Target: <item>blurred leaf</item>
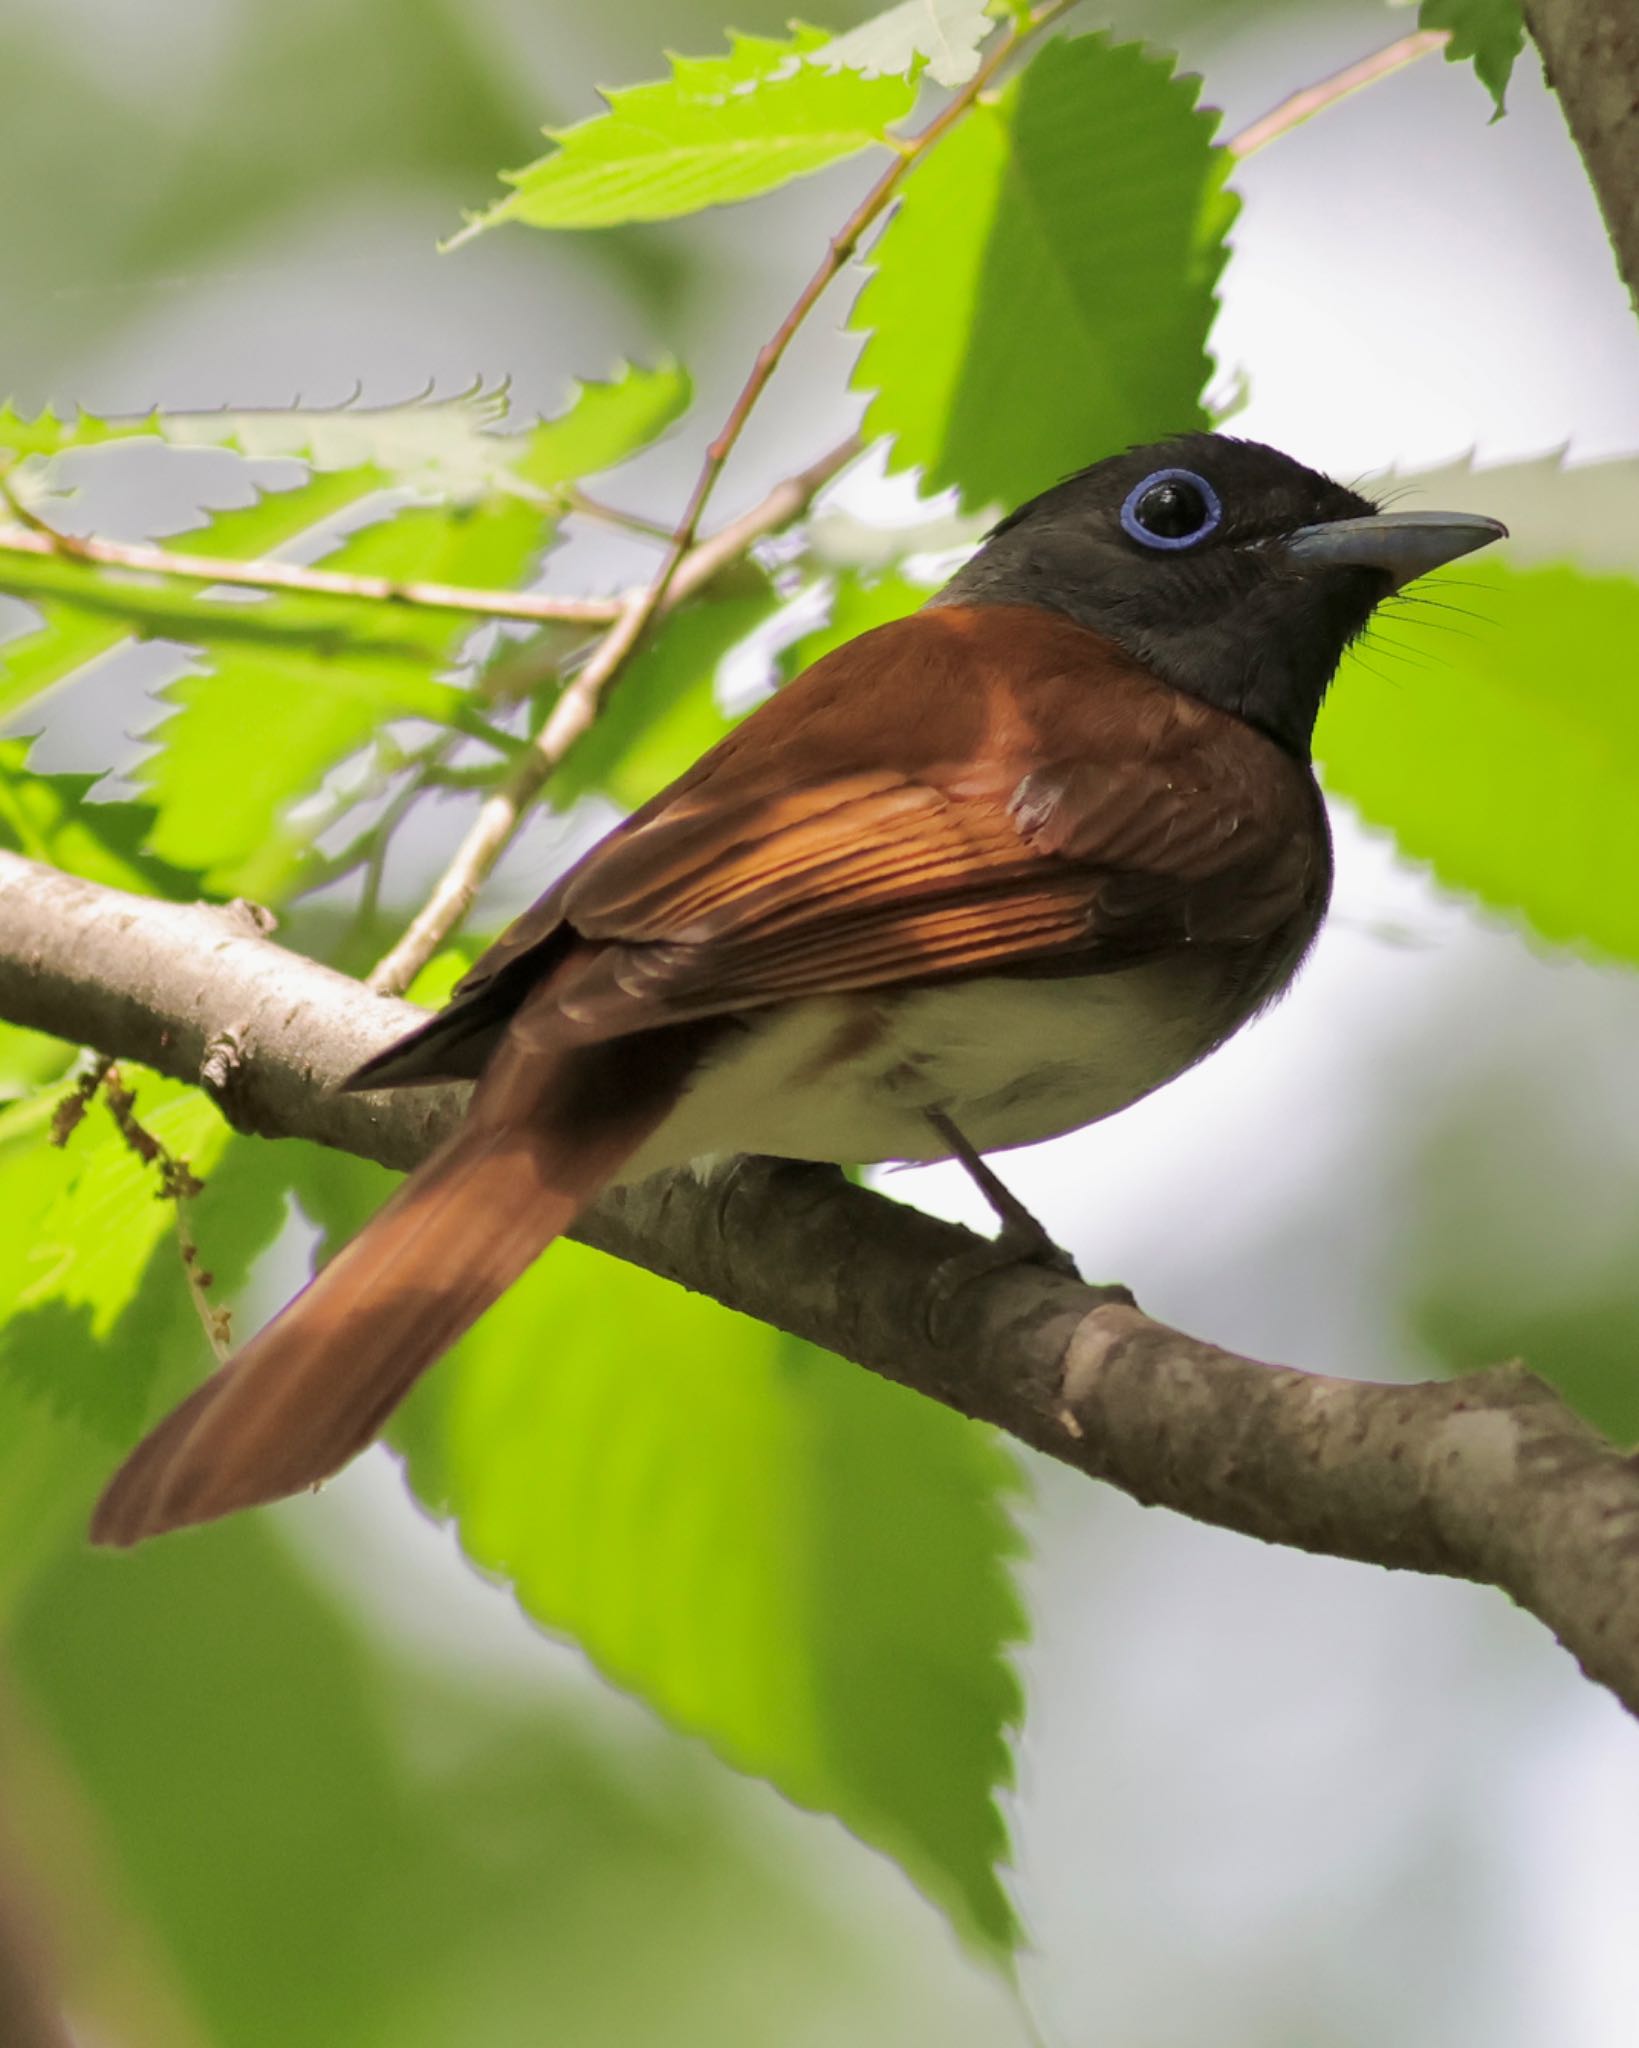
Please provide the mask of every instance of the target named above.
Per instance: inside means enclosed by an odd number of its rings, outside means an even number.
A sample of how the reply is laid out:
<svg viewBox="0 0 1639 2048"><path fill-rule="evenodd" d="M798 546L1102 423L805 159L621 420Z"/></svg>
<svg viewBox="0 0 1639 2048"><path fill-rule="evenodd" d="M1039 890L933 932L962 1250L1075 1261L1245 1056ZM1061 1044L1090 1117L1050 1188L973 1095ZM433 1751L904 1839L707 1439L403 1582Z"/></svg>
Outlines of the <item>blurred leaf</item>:
<svg viewBox="0 0 1639 2048"><path fill-rule="evenodd" d="M672 58L672 79L606 93L608 111L562 131L545 130L557 149L519 172L504 174L516 192L470 220L454 243L511 219L546 228L589 228L669 218L756 196L883 141L889 127L909 113L916 95L910 80L824 68L804 60L830 40L822 32L798 27L789 40L734 35L729 56L700 59Z"/></svg>
<svg viewBox="0 0 1639 2048"><path fill-rule="evenodd" d="M106 421L82 411L69 418L45 407L30 418L10 404L0 404L0 454L19 456L49 456L74 448L98 446L131 430L124 423Z"/></svg>
<svg viewBox="0 0 1639 2048"><path fill-rule="evenodd" d="M212 887L277 901L299 882L307 839L289 812L326 774L398 718L458 723L468 703L465 693L433 678L433 668L454 663L472 622L415 607L305 598L223 608L287 621L292 629L336 606L361 622L361 634L314 647L215 646L215 670L185 677L160 694L176 713L150 732L158 750L138 772L158 805L152 845L161 855L203 868ZM514 587L541 539L540 515L519 501L493 497L464 512L421 506L348 538L330 561L345 573Z"/></svg>
<svg viewBox="0 0 1639 2048"><path fill-rule="evenodd" d="M1427 30L1449 30L1452 36L1444 52L1448 61L1473 60L1476 74L1491 94L1495 104L1493 120L1502 118L1507 83L1525 40L1525 25L1521 0L1421 0L1419 26Z"/></svg>
<svg viewBox="0 0 1639 2048"><path fill-rule="evenodd" d="M774 614L778 602L773 586L755 570L742 574L753 586L731 595L708 595L682 606L661 624L608 698L600 717L575 747L553 780L553 799L562 806L594 790L633 810L690 766L734 724L719 706L714 680L724 659L752 632Z"/></svg>
<svg viewBox="0 0 1639 2048"><path fill-rule="evenodd" d="M8 1225L0 1244L0 1616L41 1562L78 1536L92 1501L160 1391L179 1393L184 1376L199 1376L212 1362L184 1275L172 1203L160 1198L157 1172L134 1156L98 1100L62 1149L48 1142L52 1115L66 1088L59 1084L0 1112L0 1206ZM239 1170L246 1156L270 1148L234 1136L204 1096L178 1084L126 1067L140 1123L208 1184L189 1206L190 1226L213 1276L212 1300L228 1299L284 1218L283 1194L261 1188Z"/></svg>
<svg viewBox="0 0 1639 2048"><path fill-rule="evenodd" d="M624 363L611 380L580 383L563 413L518 432L505 388L476 388L444 400L419 399L403 405L172 415L163 430L178 445L226 445L254 457L297 457L324 471L374 465L393 483L466 502L522 482L543 490L613 466L650 441L685 410L692 391L685 371L668 360L652 370Z"/></svg>
<svg viewBox="0 0 1639 2048"><path fill-rule="evenodd" d="M874 273L859 296L852 324L870 331L853 382L873 395L864 430L891 438L894 467L920 466L928 489L956 486L965 505L1018 504L1074 469L1120 447L1206 423L1199 398L1211 370L1206 345L1234 202L1223 183L1230 159L1210 142L1217 114L1195 109L1200 80L1173 75L1172 61L1096 34L1049 43L994 102L980 105L911 173L900 210L873 250Z"/></svg>
<svg viewBox="0 0 1639 2048"><path fill-rule="evenodd" d="M791 680L822 657L862 633L910 615L924 604L935 586L916 582L896 572L869 575L847 570L836 578L825 623L801 637L781 653L779 667L782 680Z"/></svg>
<svg viewBox="0 0 1639 2048"><path fill-rule="evenodd" d="M1007 1847L994 1793L1010 1776L1008 1737L1021 1703L1004 1651L1024 1625L1006 1566L1018 1546L1004 1506L1016 1478L1007 1454L973 1426L857 1369L576 1246L559 1245L463 1345L458 1365L434 1376L402 1425L414 1487L434 1509L456 1515L464 1547L483 1569L507 1576L530 1614L575 1638L613 1678L799 1803L831 1812L899 1861L971 1938L1006 1949L1017 1932L995 1870Z"/></svg>
<svg viewBox="0 0 1639 2048"><path fill-rule="evenodd" d="M433 1510L455 1516L464 1549L483 1570L507 1578L530 1615L575 1639L613 1680L800 1804L836 1814L862 1838L892 1855L968 1937L993 1950L1010 1947L1018 1931L996 1871L1008 1845L993 1795L1012 1778L1008 1739L1022 1708L1007 1650L1025 1628L1008 1566L1021 1547L1009 1515L1019 1468L993 1436L940 1407L770 1329L574 1244L559 1242L418 1390L395 1428L416 1491ZM394 1178L348 1157L292 1146L300 1200L335 1246L378 1206Z"/></svg>
<svg viewBox="0 0 1639 2048"><path fill-rule="evenodd" d="M679 364L667 361L651 370L627 364L608 382L590 381L579 384L570 406L560 415L533 428L522 440L521 451L513 457L513 471L523 480L545 491L614 467L657 437L686 411L692 396L691 380Z"/></svg>
<svg viewBox="0 0 1639 2048"><path fill-rule="evenodd" d="M828 69L845 68L873 75L885 73L912 75L922 63L932 81L949 89L967 82L978 68L980 45L999 24L988 0L905 0L818 49L810 60Z"/></svg>
<svg viewBox="0 0 1639 2048"><path fill-rule="evenodd" d="M72 2005L87 2041L246 2048L744 2048L876 2038L884 2008L884 1964L783 1851L793 1832L746 1825L744 1792L694 1748L616 1716L596 1693L572 1706L551 1689L551 1659L510 1643L501 1683L481 1652L394 1648L283 1542L269 1518L245 1518L123 1555L71 1554L43 1581L11 1637L0 1740L0 1793L41 1901L54 1903ZM936 2028L960 1995L932 1990ZM452 1632L471 1627L472 1608L450 1605ZM446 1605L422 1589L435 1631Z"/></svg>
<svg viewBox="0 0 1639 2048"><path fill-rule="evenodd" d="M1524 921L1545 938L1639 963L1639 753L1639 698L1633 687L1631 650L1639 641L1639 582L1593 577L1565 568L1509 570L1481 560L1420 582L1405 599L1385 607L1361 654L1350 655L1321 715L1314 747L1329 790L1350 800L1369 822L1390 828L1406 854L1429 863L1439 881ZM1428 671L1407 674L1397 657L1414 648Z"/></svg>
<svg viewBox="0 0 1639 2048"><path fill-rule="evenodd" d="M89 801L89 791L99 778L94 775L32 773L26 765L30 744L27 740L0 740L0 844L38 861L107 886L180 900L193 900L201 894L199 873L174 867L142 850L155 816L151 807L137 803Z"/></svg>
<svg viewBox="0 0 1639 2048"><path fill-rule="evenodd" d="M353 632L390 631L395 621L382 621L379 606L362 609L356 601L284 599L231 608L204 593L210 587L109 569L67 556L44 558L0 552L0 589L30 602L40 619L0 645L0 712L9 711L80 672L86 665L136 637L169 637L201 645L219 638L287 638L332 647ZM250 505L214 513L205 529L187 536L186 552L244 560L271 555L285 544L381 492L387 478L372 467L336 475L316 475L291 488L261 490Z"/></svg>

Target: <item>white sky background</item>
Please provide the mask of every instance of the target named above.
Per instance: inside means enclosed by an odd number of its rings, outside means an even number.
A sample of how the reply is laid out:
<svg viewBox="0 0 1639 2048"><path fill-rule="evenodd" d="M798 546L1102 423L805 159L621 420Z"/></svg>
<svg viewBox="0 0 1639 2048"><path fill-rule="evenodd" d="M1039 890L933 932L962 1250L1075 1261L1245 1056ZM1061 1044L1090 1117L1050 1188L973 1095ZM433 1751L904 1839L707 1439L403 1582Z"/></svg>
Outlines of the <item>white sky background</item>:
<svg viewBox="0 0 1639 2048"><path fill-rule="evenodd" d="M1630 2047L1639 2000L1639 1752L1631 1724L1499 1596L1292 1556L1139 1510L1043 1467L1030 1580L1037 1635L1023 1658L1032 1700L1016 1809L1021 1899L1038 1944L1025 1981L1046 2041L1137 2048ZM1612 1214L1639 1205L1631 1073L1639 984L1532 952L1444 901L1344 820L1336 916L1294 997L1203 1069L1107 1127L1013 1161L1009 1178L1097 1275L1124 1278L1153 1312L1251 1351L1362 1374L1421 1365L1401 1304L1421 1141L1475 1074L1527 1066L1533 1090L1572 1089L1589 1172L1610 1179ZM1639 451L1639 343L1560 118L1527 57L1496 128L1472 76L1434 60L1334 111L1248 165L1216 348L1253 386L1236 428L1345 475L1478 451L1496 462L1570 442L1578 456ZM538 242L510 230L445 265L432 256L417 195L373 193L336 218L294 225L223 269L157 290L116 345L60 367L38 393L107 407L337 399L361 376L371 400L510 371L523 407L555 407L567 380L645 342L609 277L560 241L546 279ZM370 1600L409 1630L569 1677L576 1660L537 1648L508 1603L449 1564L444 1541L406 1519L380 1460L288 1523L371 1536ZM835 178L756 210L780 238L759 248L729 215L696 231L720 268L679 332L652 337L706 370L700 419L727 403L749 353L724 339L771 328L837 208ZM1004 2039L1002 2015L943 1961L937 1930L886 1870L864 1883L837 1832L747 1790L747 1818L840 1875L880 1933L949 1987L892 2024L893 2045ZM1197 54L1232 127L1410 24L1363 2ZM799 345L779 411L729 478L728 507L849 423L840 311ZM1457 1168L1456 1194L1530 1243L1558 1156L1549 1111L1498 1123L1484 1176ZM917 1199L981 1221L960 1179L936 1169L897 1182ZM673 444L636 472L668 503L688 478L690 450ZM534 894L548 856L536 839L509 864L507 901ZM74 0L77 23L120 13L119 0Z"/></svg>

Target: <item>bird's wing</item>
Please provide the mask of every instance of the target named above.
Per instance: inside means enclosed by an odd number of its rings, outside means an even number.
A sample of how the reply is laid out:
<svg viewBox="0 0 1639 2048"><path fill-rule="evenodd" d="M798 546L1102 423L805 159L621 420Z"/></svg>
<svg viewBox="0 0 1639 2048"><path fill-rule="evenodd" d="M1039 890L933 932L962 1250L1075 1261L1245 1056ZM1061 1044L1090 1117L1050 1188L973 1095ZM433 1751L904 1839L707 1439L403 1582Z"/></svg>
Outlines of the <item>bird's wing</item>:
<svg viewBox="0 0 1639 2048"><path fill-rule="evenodd" d="M899 622L841 648L756 712L693 770L597 847L486 953L426 1035L436 1040L473 1019L509 1014L536 976L577 956L559 978L558 1012L573 1037L592 1039L803 997L986 972L1109 971L1182 945L1256 940L1320 899L1311 780L1269 741L1227 715L1159 685L1101 637L1036 608L950 608ZM396 1078L391 1052L370 1077Z"/></svg>

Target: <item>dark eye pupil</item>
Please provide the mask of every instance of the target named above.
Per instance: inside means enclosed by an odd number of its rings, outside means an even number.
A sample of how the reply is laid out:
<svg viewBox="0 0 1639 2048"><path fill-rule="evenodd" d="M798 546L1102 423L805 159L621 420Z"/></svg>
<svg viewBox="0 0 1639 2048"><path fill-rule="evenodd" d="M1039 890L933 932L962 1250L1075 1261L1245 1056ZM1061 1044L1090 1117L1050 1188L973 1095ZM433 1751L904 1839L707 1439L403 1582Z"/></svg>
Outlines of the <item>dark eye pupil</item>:
<svg viewBox="0 0 1639 2048"><path fill-rule="evenodd" d="M1191 484L1178 480L1170 480L1156 485L1142 495L1132 515L1146 531L1161 539L1181 539L1197 532L1207 523L1209 512L1201 492Z"/></svg>

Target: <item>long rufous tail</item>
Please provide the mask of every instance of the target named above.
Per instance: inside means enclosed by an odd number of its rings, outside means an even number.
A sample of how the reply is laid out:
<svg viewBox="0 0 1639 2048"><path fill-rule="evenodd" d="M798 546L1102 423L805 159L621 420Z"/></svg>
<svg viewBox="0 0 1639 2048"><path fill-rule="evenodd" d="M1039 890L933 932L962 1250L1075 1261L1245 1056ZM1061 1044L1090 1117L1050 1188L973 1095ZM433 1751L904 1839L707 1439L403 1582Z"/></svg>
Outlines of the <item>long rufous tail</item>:
<svg viewBox="0 0 1639 2048"><path fill-rule="evenodd" d="M368 1444L417 1379L570 1224L660 1120L676 1089L669 1076L611 1073L612 1047L589 1049L545 1090L510 1077L487 1077L468 1121L411 1175L384 1207L281 1313L150 1432L117 1471L98 1503L91 1525L93 1542L121 1546L316 1486Z"/></svg>

